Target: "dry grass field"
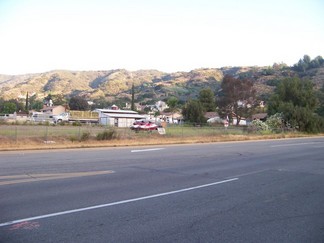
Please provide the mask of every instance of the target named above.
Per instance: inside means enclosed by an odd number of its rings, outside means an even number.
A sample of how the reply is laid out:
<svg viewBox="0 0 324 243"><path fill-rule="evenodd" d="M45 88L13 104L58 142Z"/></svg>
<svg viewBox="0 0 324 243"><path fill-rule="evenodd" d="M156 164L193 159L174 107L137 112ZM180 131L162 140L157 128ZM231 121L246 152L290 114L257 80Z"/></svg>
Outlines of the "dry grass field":
<svg viewBox="0 0 324 243"><path fill-rule="evenodd" d="M297 133L257 134L249 133L241 128L224 129L223 127L201 127L197 128L193 127L181 127L179 126L167 128L165 135L160 135L157 131L149 132L135 132L128 129L121 129L100 127L82 126L78 127L70 126L28 126L20 125L16 126L11 125L7 126L0 126L0 151L30 150L63 149L72 148L83 148L106 147L131 146L156 145L179 144L202 143L206 143L255 140L274 139L279 139L311 136L308 134ZM98 137L108 131L110 135L100 140ZM312 136L318 136L322 134Z"/></svg>

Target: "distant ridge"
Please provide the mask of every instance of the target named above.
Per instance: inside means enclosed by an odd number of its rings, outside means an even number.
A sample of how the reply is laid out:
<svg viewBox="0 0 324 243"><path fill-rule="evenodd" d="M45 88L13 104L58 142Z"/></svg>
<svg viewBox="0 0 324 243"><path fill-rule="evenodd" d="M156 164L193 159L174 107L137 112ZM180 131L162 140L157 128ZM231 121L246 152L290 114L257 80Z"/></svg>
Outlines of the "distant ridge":
<svg viewBox="0 0 324 243"><path fill-rule="evenodd" d="M283 78L300 74L289 67L255 67L238 67L206 68L196 69L189 72L181 72L167 73L156 70L148 70L128 71L124 69L93 71L80 71L56 70L42 73L18 75L0 75L0 97L7 99L15 99L26 96L26 93L32 94L36 94L40 100L50 94L54 95L61 94L67 97L78 95L83 96L89 100L104 98L108 100L130 100L132 83L136 89L136 94L138 101L144 102L149 99L154 100L164 99L170 96L175 96L183 100L196 96L202 88L210 88L215 91L219 88L224 75L229 74L236 76L243 76L253 79L259 95L268 94L273 91L275 80L279 80ZM324 67L311 69L302 75L310 78L318 88L324 83Z"/></svg>

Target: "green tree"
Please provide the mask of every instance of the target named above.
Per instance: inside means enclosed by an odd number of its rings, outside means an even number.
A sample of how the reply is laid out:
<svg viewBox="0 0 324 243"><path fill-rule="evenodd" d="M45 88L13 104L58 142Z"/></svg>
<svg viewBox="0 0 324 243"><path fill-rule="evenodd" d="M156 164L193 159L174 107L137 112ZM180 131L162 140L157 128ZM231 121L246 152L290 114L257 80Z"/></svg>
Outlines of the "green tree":
<svg viewBox="0 0 324 243"><path fill-rule="evenodd" d="M67 104L66 98L65 98L63 94L58 94L56 95L52 95L52 98L51 96L53 103L53 104L58 105L63 105L63 106Z"/></svg>
<svg viewBox="0 0 324 243"><path fill-rule="evenodd" d="M324 61L322 57L323 56L319 56L315 57L312 61L309 55L304 55L304 57L297 62L299 63L294 64L293 68L295 71L304 72L311 68L318 68L322 66L324 62Z"/></svg>
<svg viewBox="0 0 324 243"><path fill-rule="evenodd" d="M170 112L175 112L177 110L177 106L179 101L176 97L171 97L166 101L168 102L166 102L169 107Z"/></svg>
<svg viewBox="0 0 324 243"><path fill-rule="evenodd" d="M3 113L7 114L11 114L17 111L17 105L13 102L5 102L3 106Z"/></svg>
<svg viewBox="0 0 324 243"><path fill-rule="evenodd" d="M107 99L103 96L100 97L94 100L94 103L92 107L91 107L92 109L97 108L103 109L108 107L112 105L111 103L107 101Z"/></svg>
<svg viewBox="0 0 324 243"><path fill-rule="evenodd" d="M274 93L270 98L268 106L268 115L270 116L279 113L283 113L283 118L291 127L300 131L309 132L316 132L322 129L320 119L315 113L317 106L317 98L315 94L312 82L308 80L304 80L294 77L296 78L288 78L281 81L278 85Z"/></svg>
<svg viewBox="0 0 324 243"><path fill-rule="evenodd" d="M205 112L212 112L216 110L215 96L213 92L210 88L204 88L206 89L202 89L199 93L199 98L198 98Z"/></svg>
<svg viewBox="0 0 324 243"><path fill-rule="evenodd" d="M136 111L135 104L135 91L134 82L132 85L131 94L131 98L132 96L131 101L131 110Z"/></svg>
<svg viewBox="0 0 324 243"><path fill-rule="evenodd" d="M12 99L11 99L7 102L12 103L13 103L17 106L16 107L15 111L23 111L25 109L25 105L24 103L19 101L20 100Z"/></svg>
<svg viewBox="0 0 324 243"><path fill-rule="evenodd" d="M247 78L235 78L230 75L226 75L223 80L221 84L221 90L218 92L217 97L218 111L220 115L224 118L228 116L232 121L232 118L236 118L236 125L239 125L241 118L244 117L246 118L251 117L253 110L257 105L256 92L254 88L253 81Z"/></svg>
<svg viewBox="0 0 324 243"><path fill-rule="evenodd" d="M172 114L172 119L173 121L173 116L176 111L178 110L178 106L179 100L175 97L171 97L166 101L168 102L166 102L169 107L168 109Z"/></svg>
<svg viewBox="0 0 324 243"><path fill-rule="evenodd" d="M322 117L324 117L324 83L322 87L318 92L317 90L317 97L319 102L318 103L318 107L316 111L316 113Z"/></svg>
<svg viewBox="0 0 324 243"><path fill-rule="evenodd" d="M197 100L190 100L188 101L187 101L182 110L182 114L184 118L185 121L188 121L194 123L200 123L198 124L204 123L206 122L206 118L204 116L204 109L201 103Z"/></svg>
<svg viewBox="0 0 324 243"><path fill-rule="evenodd" d="M303 60L303 62L307 64L308 66L310 64L311 60L310 56L308 55L304 55Z"/></svg>
<svg viewBox="0 0 324 243"><path fill-rule="evenodd" d="M160 111L156 111L154 114L154 116L156 119L159 115L160 117Z"/></svg>
<svg viewBox="0 0 324 243"><path fill-rule="evenodd" d="M151 107L150 106L146 106L144 109L144 111L147 115L151 110Z"/></svg>
<svg viewBox="0 0 324 243"><path fill-rule="evenodd" d="M5 100L4 99L0 97L0 114L4 112L3 111Z"/></svg>
<svg viewBox="0 0 324 243"><path fill-rule="evenodd" d="M69 102L69 106L71 110L88 110L89 108L88 102L82 97L78 96L75 96L71 98Z"/></svg>
<svg viewBox="0 0 324 243"><path fill-rule="evenodd" d="M30 96L29 97L29 109L35 110L38 111L42 109L44 104L44 102L42 100L38 99L37 94L35 94Z"/></svg>
<svg viewBox="0 0 324 243"><path fill-rule="evenodd" d="M39 111L43 108L43 104L44 105L42 101L38 100L36 100L32 102L31 103L30 105L31 109L38 111Z"/></svg>
<svg viewBox="0 0 324 243"><path fill-rule="evenodd" d="M27 91L26 98L25 110L28 114L29 110L29 95Z"/></svg>

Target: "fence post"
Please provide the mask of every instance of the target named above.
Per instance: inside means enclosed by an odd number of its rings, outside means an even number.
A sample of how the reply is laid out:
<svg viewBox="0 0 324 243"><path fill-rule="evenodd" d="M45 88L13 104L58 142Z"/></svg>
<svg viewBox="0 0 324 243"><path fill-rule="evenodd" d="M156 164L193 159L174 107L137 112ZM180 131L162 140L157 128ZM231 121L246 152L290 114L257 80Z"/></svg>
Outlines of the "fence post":
<svg viewBox="0 0 324 243"><path fill-rule="evenodd" d="M47 143L48 139L48 126L45 125L45 129L46 127L45 132L45 140Z"/></svg>
<svg viewBox="0 0 324 243"><path fill-rule="evenodd" d="M18 129L16 124L15 129L15 143L19 142L18 141Z"/></svg>
<svg viewBox="0 0 324 243"><path fill-rule="evenodd" d="M79 126L78 139L80 142L81 138L81 126Z"/></svg>
<svg viewBox="0 0 324 243"><path fill-rule="evenodd" d="M181 124L181 128L182 140L184 137L184 124Z"/></svg>

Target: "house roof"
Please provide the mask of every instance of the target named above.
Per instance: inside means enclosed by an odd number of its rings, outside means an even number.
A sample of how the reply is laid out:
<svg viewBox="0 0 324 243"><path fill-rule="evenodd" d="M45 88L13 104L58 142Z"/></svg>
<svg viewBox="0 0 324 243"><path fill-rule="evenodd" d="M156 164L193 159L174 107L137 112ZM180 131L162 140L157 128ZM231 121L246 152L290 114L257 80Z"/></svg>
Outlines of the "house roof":
<svg viewBox="0 0 324 243"><path fill-rule="evenodd" d="M16 115L21 116L28 116L29 114L25 112L17 112Z"/></svg>
<svg viewBox="0 0 324 243"><path fill-rule="evenodd" d="M113 114L138 114L138 112L130 110L121 110L105 109L97 109L94 111L101 113L108 114L106 113Z"/></svg>
<svg viewBox="0 0 324 243"><path fill-rule="evenodd" d="M252 119L263 119L267 117L267 113L259 113L252 115Z"/></svg>
<svg viewBox="0 0 324 243"><path fill-rule="evenodd" d="M204 115L205 117L209 119L210 118L220 117L218 116L220 115L216 112L206 112Z"/></svg>
<svg viewBox="0 0 324 243"><path fill-rule="evenodd" d="M182 114L177 112L173 113L169 112L163 112L159 115L162 117L173 117L174 119L178 119L182 118Z"/></svg>
<svg viewBox="0 0 324 243"><path fill-rule="evenodd" d="M58 106L52 106L46 107L42 109L43 111L52 110L56 108L63 107L64 109L64 107L60 105Z"/></svg>
<svg viewBox="0 0 324 243"><path fill-rule="evenodd" d="M104 113L101 115L106 116L112 118L122 118L137 119L144 119L145 117L145 116L137 114L128 114L112 113Z"/></svg>

